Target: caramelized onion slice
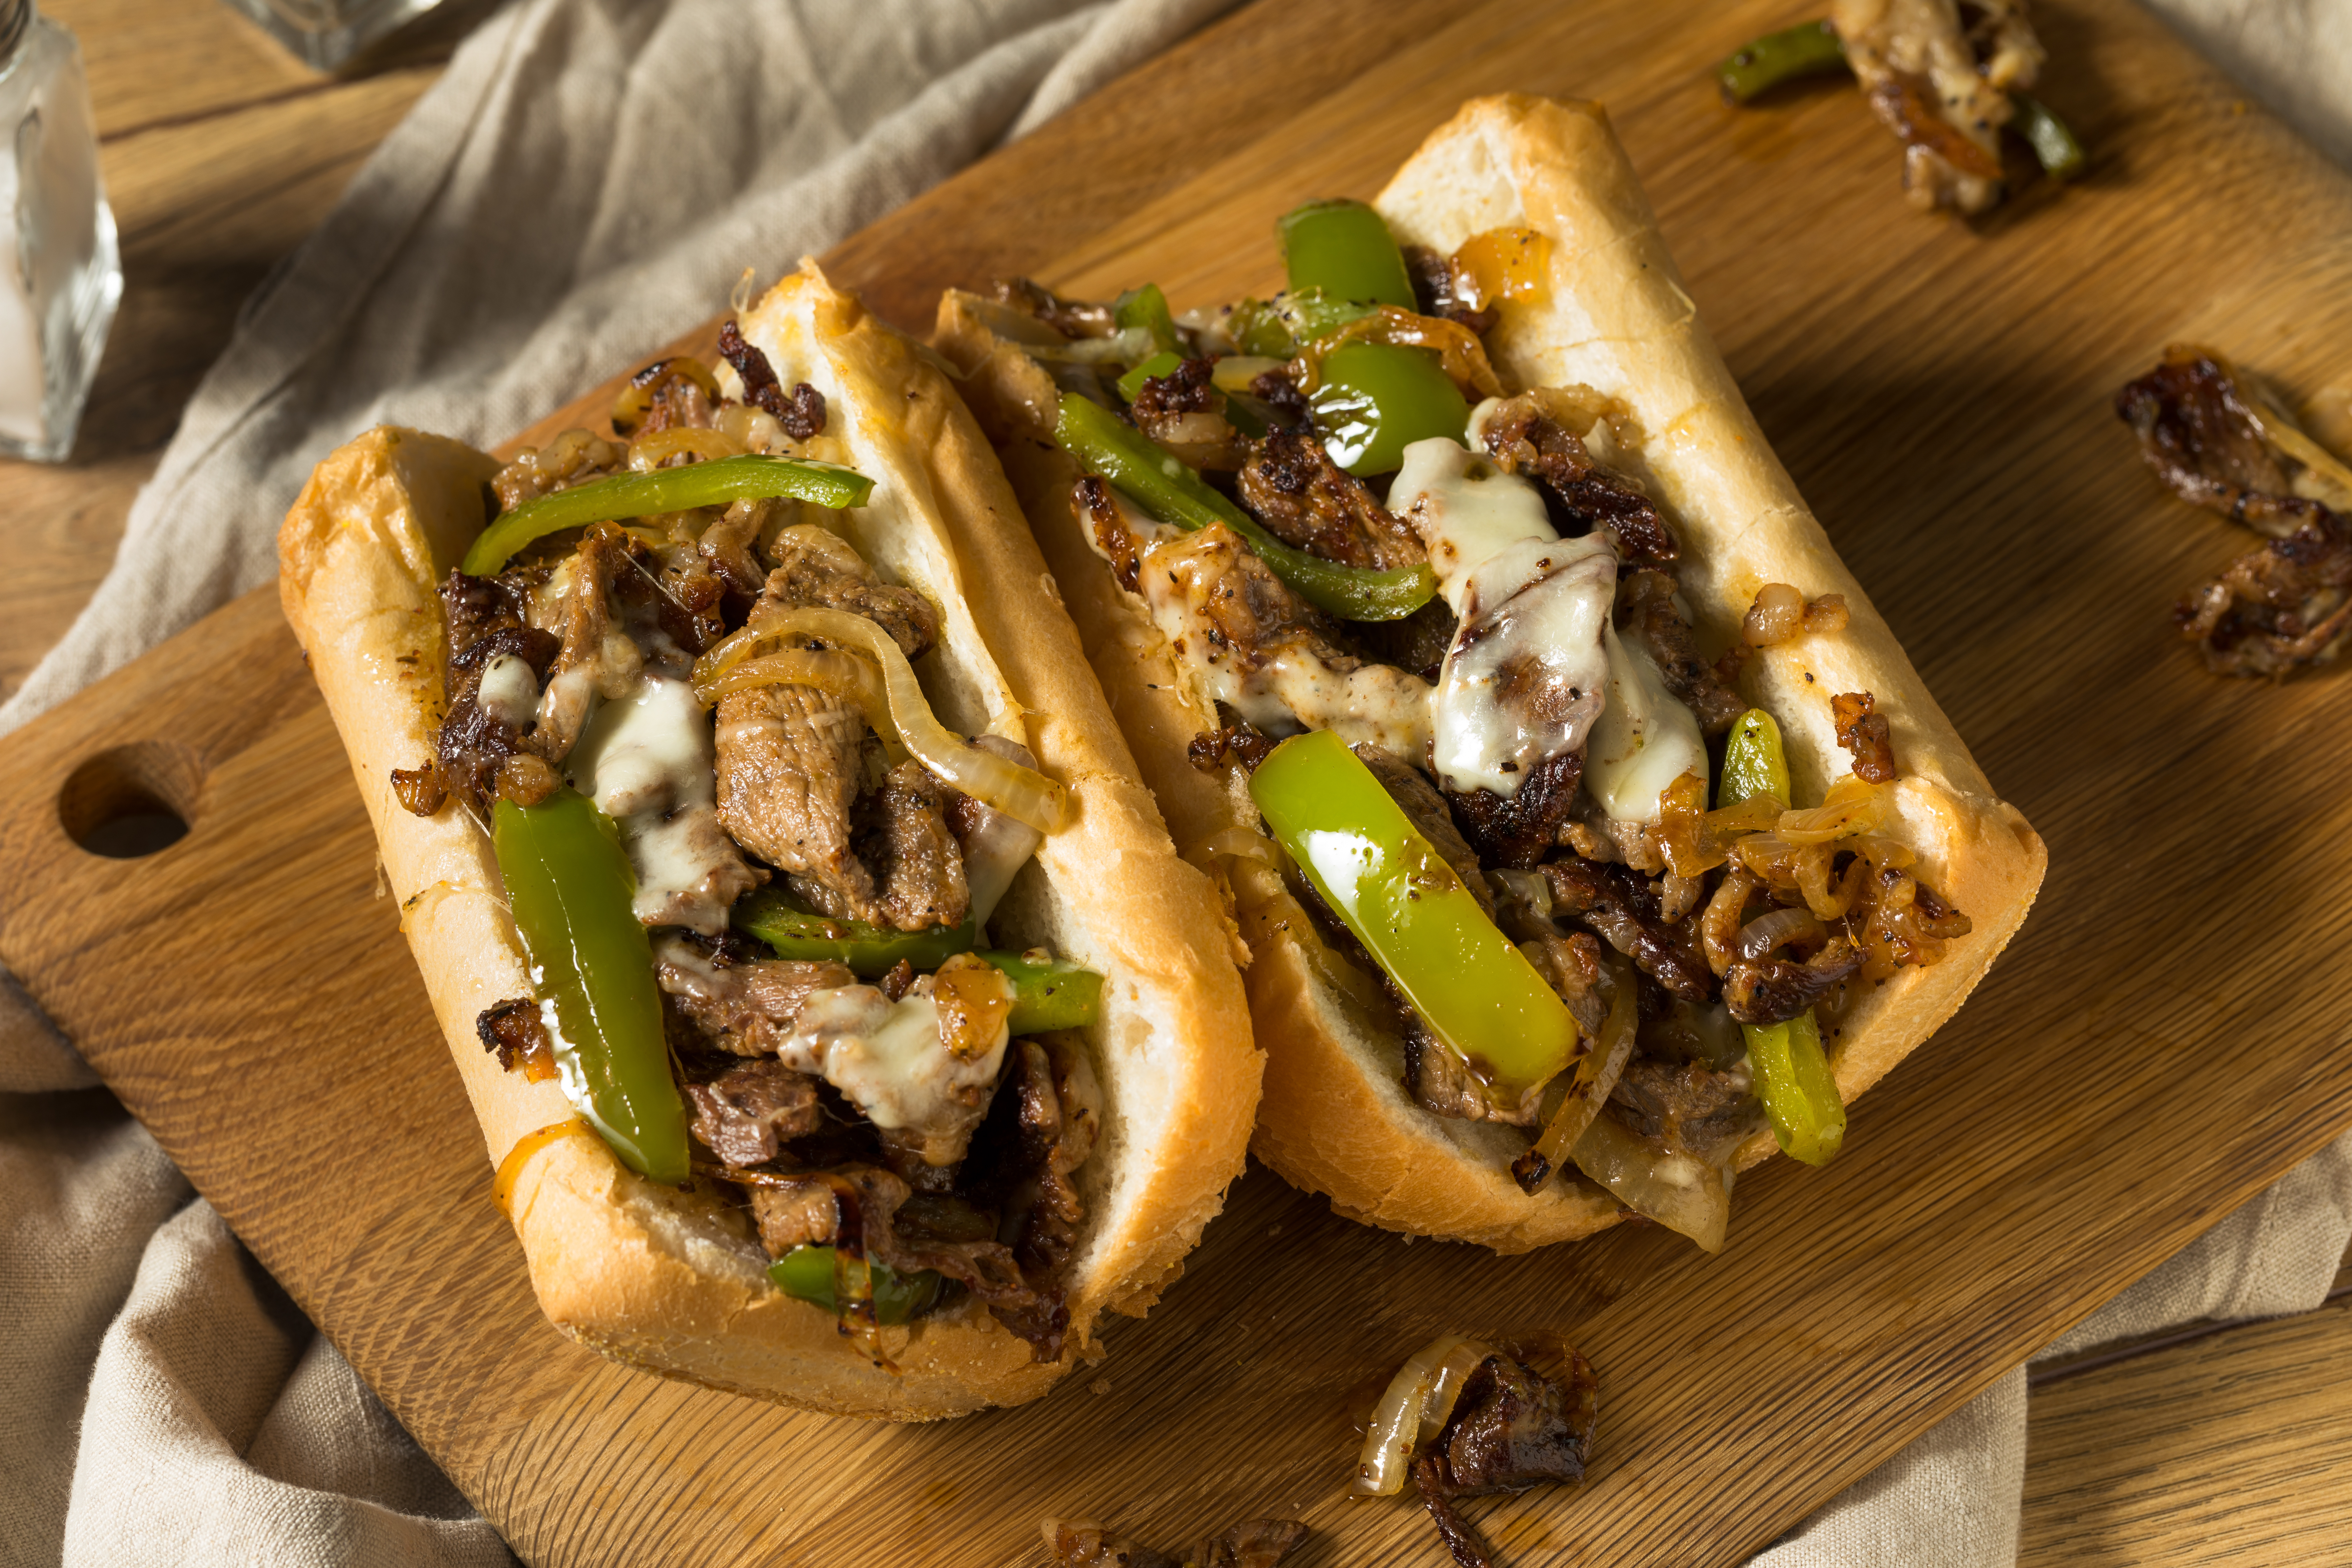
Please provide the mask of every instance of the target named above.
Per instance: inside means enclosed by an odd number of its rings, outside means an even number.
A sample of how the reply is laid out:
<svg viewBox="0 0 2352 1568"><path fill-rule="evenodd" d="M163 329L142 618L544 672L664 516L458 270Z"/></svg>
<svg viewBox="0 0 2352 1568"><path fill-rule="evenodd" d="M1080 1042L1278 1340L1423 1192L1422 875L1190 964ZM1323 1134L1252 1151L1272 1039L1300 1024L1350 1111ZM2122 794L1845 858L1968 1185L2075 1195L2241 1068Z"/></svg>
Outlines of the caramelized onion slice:
<svg viewBox="0 0 2352 1568"><path fill-rule="evenodd" d="M792 647L738 660L706 680L698 679L693 686L698 700L711 706L730 693L776 684L808 686L859 706L882 742L892 764L904 759L878 670L872 663L853 654L836 650Z"/></svg>
<svg viewBox="0 0 2352 1568"><path fill-rule="evenodd" d="M626 466L634 472L653 471L680 454L688 454L698 461L717 460L743 454L747 449L744 444L724 429L714 427L676 426L636 437L630 445Z"/></svg>
<svg viewBox="0 0 2352 1568"><path fill-rule="evenodd" d="M888 632L870 619L840 610L805 606L768 610L757 624L728 637L698 658L692 674L698 693L739 663L812 637L856 650L877 667L890 725L907 750L945 783L1044 834L1057 831L1066 819L1069 801L1063 786L1033 769L980 749L941 724L932 712L907 656Z"/></svg>
<svg viewBox="0 0 2352 1568"><path fill-rule="evenodd" d="M1611 1007L1593 1048L1580 1062L1573 1085L1534 1146L1534 1152L1546 1176L1568 1159L1609 1098L1630 1058L1638 1031L1637 987L1629 970L1612 965L1616 984Z"/></svg>
<svg viewBox="0 0 2352 1568"><path fill-rule="evenodd" d="M1360 1456L1359 1474L1351 1490L1358 1496L1393 1496L1401 1491L1417 1448L1442 1432L1464 1384L1484 1361L1496 1353L1491 1347L1461 1335L1441 1335L1409 1359L1393 1378L1371 1414Z"/></svg>
<svg viewBox="0 0 2352 1568"><path fill-rule="evenodd" d="M1698 1161L1653 1145L1607 1115L1595 1117L1570 1153L1576 1165L1633 1210L1686 1237L1710 1254L1722 1250L1728 1221L1729 1191L1726 1173Z"/></svg>
<svg viewBox="0 0 2352 1568"><path fill-rule="evenodd" d="M1784 843L1803 847L1874 832L1884 821L1893 802L1892 786L1873 784L1848 773L1832 783L1821 807L1788 811L1780 816L1773 831Z"/></svg>

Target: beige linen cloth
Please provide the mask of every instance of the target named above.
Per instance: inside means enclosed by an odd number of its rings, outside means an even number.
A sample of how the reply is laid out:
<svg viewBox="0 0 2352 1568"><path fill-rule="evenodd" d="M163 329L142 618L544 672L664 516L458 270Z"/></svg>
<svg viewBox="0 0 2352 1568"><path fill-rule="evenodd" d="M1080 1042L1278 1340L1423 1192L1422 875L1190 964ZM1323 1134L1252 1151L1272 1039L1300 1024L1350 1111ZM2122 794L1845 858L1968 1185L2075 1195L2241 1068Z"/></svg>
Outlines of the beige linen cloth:
<svg viewBox="0 0 2352 1568"><path fill-rule="evenodd" d="M1222 11L1234 0L519 0L486 23L363 172L327 223L255 300L133 510L120 559L88 613L0 713L0 731L21 722L273 573L274 524L316 458L368 424L390 418L492 443L709 316L746 262L768 268L824 247ZM0 1564L458 1565L511 1563L500 1542L10 980L0 973ZM1990 1568L2014 1561L2024 1454L2026 1386L2020 1368L1756 1560L1762 1568ZM2191 1321L2273 1315L2316 1305L2352 1233L2352 1136L2348 1134L2051 1348L2055 1354ZM2338 158L2352 161L2352 4L2345 0L2154 0L2200 47Z"/></svg>

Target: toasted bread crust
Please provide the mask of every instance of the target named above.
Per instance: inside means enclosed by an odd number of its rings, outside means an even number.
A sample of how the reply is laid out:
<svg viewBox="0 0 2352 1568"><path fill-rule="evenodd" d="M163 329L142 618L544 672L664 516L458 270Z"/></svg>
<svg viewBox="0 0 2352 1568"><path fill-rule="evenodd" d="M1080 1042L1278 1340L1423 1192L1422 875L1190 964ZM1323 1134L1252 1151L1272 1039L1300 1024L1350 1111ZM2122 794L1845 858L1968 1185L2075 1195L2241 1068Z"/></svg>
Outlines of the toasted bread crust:
<svg viewBox="0 0 2352 1568"><path fill-rule="evenodd" d="M1018 738L1072 795L1073 818L1023 874L993 924L1011 946L1045 941L1107 974L1104 1021L1088 1033L1107 1102L1103 1137L1079 1176L1089 1215L1068 1279L1071 1333L1061 1363L1034 1364L1028 1347L971 1302L882 1334L897 1373L874 1367L824 1311L773 1290L744 1221L709 1195L657 1187L631 1174L594 1136L530 1137L572 1118L560 1089L499 1070L475 1037L477 1015L530 988L488 841L457 804L421 819L399 806L387 775L431 756L447 651L436 586L483 523L481 489L499 464L455 441L395 428L372 430L321 462L280 531L281 597L349 752L421 973L476 1111L543 1310L563 1332L621 1361L685 1380L828 1412L923 1420L1035 1397L1097 1344L1090 1330L1105 1308L1140 1310L1180 1265L1243 1163L1262 1069L1213 882L1180 860L1082 656L992 454L944 376L911 344L804 264L741 322L787 380L814 383L831 410L824 451L877 479L872 504L838 521L871 562L941 605L947 632L922 672L935 708L951 726Z"/></svg>
<svg viewBox="0 0 2352 1568"><path fill-rule="evenodd" d="M1475 233L1526 226L1552 237L1549 293L1540 301L1506 304L1486 345L1507 388L1583 384L1622 404L1641 435L1644 477L1675 519L1685 547L1682 588L1706 634L1727 643L1760 585L1775 581L1847 598L1849 626L1763 650L1742 676L1744 692L1779 720L1799 797L1814 798L1850 764L1835 741L1831 694L1868 689L1892 725L1900 820L1887 830L1918 853L1922 876L1974 921L1936 965L1906 970L1850 1009L1832 1057L1841 1093L1851 1103L1952 1015L2026 917L2047 863L2042 843L2015 809L1999 799L1775 458L1681 284L1633 173L1600 105L1506 95L1472 100L1426 141L1374 202L1402 240L1449 253ZM1592 1233L1623 1212L1596 1186L1565 1172L1535 1198L1521 1194L1504 1169L1511 1152L1491 1130L1432 1116L1402 1089L1402 1044L1347 1001L1346 980L1276 877L1223 854L1236 922L1253 952L1247 987L1268 1065L1254 1152L1295 1184L1327 1194L1339 1213L1391 1229L1475 1242L1508 1253ZM1087 545L1064 458L1016 439L1005 460L1105 688L1182 847L1233 847L1256 829L1256 815L1234 781L1192 768L1184 745L1216 721L1141 608ZM973 376L965 388L992 428L1017 428L1017 411L986 405L998 392L983 329L952 295L942 302L937 342ZM1778 1152L1768 1129L1738 1152L1743 1170Z"/></svg>

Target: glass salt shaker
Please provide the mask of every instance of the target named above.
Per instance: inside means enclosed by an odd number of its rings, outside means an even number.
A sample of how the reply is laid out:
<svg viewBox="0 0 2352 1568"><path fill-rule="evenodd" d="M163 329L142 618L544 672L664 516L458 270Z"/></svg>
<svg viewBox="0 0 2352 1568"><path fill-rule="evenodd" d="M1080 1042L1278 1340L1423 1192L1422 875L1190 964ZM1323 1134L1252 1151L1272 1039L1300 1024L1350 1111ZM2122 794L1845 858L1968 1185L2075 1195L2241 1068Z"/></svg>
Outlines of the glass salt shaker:
<svg viewBox="0 0 2352 1568"><path fill-rule="evenodd" d="M102 190L93 112L78 45L70 33L39 15L31 0L0 0L0 216L7 226L0 237L0 454L48 462L68 456L122 289L115 225Z"/></svg>

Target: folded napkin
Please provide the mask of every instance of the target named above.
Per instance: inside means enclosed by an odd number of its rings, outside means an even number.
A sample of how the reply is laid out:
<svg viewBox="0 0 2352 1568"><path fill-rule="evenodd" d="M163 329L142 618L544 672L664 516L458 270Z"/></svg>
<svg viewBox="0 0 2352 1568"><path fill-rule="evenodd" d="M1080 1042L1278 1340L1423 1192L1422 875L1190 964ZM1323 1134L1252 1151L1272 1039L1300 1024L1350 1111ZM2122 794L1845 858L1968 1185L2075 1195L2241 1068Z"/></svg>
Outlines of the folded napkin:
<svg viewBox="0 0 2352 1568"><path fill-rule="evenodd" d="M0 711L0 731L22 722L274 573L274 526L316 459L367 425L391 419L492 444L709 317L748 258L773 267L836 241L1196 26L1234 0L891 0L742 6L725 0L518 0L486 23L363 171L327 222L255 300L132 511L119 559L80 621ZM0 1341L0 1564L508 1564L510 1554L15 984L0 973L0 1291L14 1329ZM2024 1452L2025 1375L2019 1368L1755 1561L1759 1568L1988 1567L2014 1561ZM2272 1315L2316 1306L2352 1232L2351 1134L2050 1347L2053 1355L2189 1321ZM2339 158L2352 158L2352 12L2339 0L2150 0L2221 63Z"/></svg>

